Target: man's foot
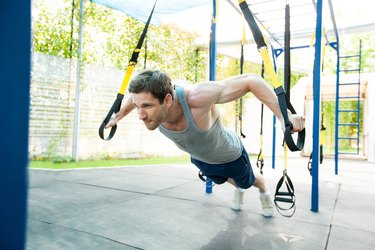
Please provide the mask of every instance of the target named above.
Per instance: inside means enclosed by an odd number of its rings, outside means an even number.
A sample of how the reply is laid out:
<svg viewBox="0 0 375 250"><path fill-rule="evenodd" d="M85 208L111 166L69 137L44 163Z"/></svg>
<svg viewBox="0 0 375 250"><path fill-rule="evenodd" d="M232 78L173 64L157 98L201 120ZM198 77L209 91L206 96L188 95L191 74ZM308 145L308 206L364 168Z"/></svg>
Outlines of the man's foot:
<svg viewBox="0 0 375 250"><path fill-rule="evenodd" d="M263 211L263 216L268 217L272 217L274 212L274 205L270 196L270 194L266 193L261 193L260 196L261 203Z"/></svg>
<svg viewBox="0 0 375 250"><path fill-rule="evenodd" d="M246 190L242 190L236 189L234 191L234 198L232 202L231 208L236 211L240 211L243 203L244 191Z"/></svg>

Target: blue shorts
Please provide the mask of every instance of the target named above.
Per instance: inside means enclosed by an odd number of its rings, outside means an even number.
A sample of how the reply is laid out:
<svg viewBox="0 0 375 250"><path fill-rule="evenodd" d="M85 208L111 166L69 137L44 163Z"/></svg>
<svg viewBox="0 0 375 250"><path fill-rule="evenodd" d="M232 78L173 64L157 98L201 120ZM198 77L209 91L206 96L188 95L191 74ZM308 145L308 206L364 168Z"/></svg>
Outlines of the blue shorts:
<svg viewBox="0 0 375 250"><path fill-rule="evenodd" d="M220 164L210 164L191 158L191 162L195 165L201 170L204 175L211 179L214 183L218 184L222 184L226 182L228 178L232 178L237 186L241 188L246 189L252 186L255 180L255 178L250 162L248 155L244 147L241 155L238 159L231 162Z"/></svg>

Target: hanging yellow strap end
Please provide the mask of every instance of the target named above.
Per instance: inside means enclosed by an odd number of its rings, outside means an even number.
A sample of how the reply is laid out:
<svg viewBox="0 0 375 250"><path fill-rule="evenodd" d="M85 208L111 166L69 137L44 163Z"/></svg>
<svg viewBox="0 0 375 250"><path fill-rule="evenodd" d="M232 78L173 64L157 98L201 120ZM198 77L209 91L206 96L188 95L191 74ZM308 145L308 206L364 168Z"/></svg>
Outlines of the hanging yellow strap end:
<svg viewBox="0 0 375 250"><path fill-rule="evenodd" d="M284 146L284 168L286 171L287 167L287 160L288 148L286 144L285 142L283 148Z"/></svg>
<svg viewBox="0 0 375 250"><path fill-rule="evenodd" d="M245 19L243 16L242 25L242 35L241 44L244 45L246 44L246 28L245 23Z"/></svg>

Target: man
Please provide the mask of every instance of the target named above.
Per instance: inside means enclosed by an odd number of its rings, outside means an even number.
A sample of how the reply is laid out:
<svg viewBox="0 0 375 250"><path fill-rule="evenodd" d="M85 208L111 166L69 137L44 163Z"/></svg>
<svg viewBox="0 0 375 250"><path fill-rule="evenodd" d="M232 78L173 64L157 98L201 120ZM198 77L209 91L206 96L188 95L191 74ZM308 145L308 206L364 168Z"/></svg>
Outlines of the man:
<svg viewBox="0 0 375 250"><path fill-rule="evenodd" d="M273 215L273 203L262 176L260 175L255 176L252 169L248 155L238 135L233 132L222 127L219 112L216 104L231 102L251 92L275 114L279 121L283 124L283 118L279 108L278 102L273 90L267 85L261 77L254 75L239 75L217 82L207 82L195 85L190 89L172 85L171 79L166 73L156 70L144 70L134 77L129 84L130 97L117 114L111 119L106 128L111 127L133 110L137 109L139 117L150 131L157 128L180 148L191 155L191 160L203 173L217 184L221 184L227 182L235 186L234 198L231 209L240 210L243 203L244 191L252 186L258 187L260 194L260 198L264 216L269 217ZM289 114L289 118L295 132L302 130L304 126L304 120L302 116Z"/></svg>

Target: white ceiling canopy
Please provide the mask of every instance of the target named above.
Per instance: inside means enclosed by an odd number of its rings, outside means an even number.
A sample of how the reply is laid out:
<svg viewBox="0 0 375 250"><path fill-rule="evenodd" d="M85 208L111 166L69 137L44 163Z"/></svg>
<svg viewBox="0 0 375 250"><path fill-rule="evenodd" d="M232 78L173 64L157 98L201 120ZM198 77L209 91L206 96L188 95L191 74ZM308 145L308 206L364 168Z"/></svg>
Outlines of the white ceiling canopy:
<svg viewBox="0 0 375 250"><path fill-rule="evenodd" d="M166 0L158 0L153 19L154 24L164 24L173 25L182 30L196 34L197 38L195 42L198 48L208 48L213 7L213 0L189 0L184 1ZM339 35L361 32L375 32L375 16L370 6L371 0L331 0L334 12L330 12L329 0L323 0L323 11L322 15L324 34L327 43L336 41L332 16L336 22ZM237 0L218 0L218 7L216 29L217 53L235 57L240 57L239 47L244 26L246 32L247 44L245 50L245 59L256 62L261 61L255 45L249 28L243 19ZM283 48L284 41L285 7L286 0L248 0L247 2L269 44L274 48ZM302 46L310 46L314 35L317 15L315 10L316 0L289 0L291 20L291 47ZM131 16L142 21L146 20L154 2L150 0L90 0L92 1L122 11Z"/></svg>

